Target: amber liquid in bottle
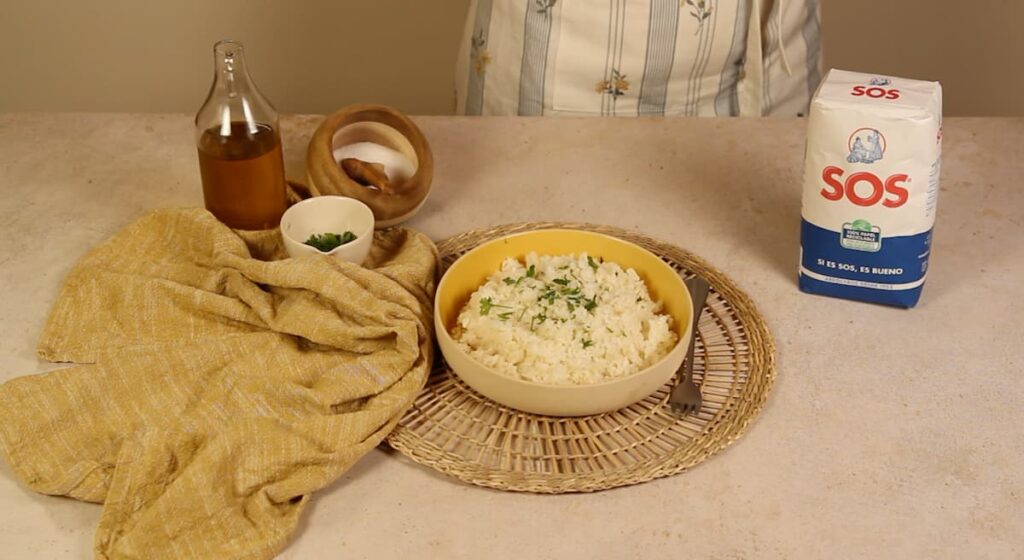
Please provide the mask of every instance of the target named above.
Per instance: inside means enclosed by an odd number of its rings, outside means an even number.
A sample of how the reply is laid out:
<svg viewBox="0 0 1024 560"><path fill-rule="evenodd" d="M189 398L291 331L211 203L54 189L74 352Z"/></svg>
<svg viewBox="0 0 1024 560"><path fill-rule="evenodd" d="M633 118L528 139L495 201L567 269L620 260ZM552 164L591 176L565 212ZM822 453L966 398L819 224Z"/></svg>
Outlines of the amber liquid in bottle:
<svg viewBox="0 0 1024 560"><path fill-rule="evenodd" d="M267 229L277 227L287 204L280 137L275 129L265 124L256 124L254 134L246 122L231 122L230 136L223 136L219 126L204 130L198 142L198 153L205 205L220 221L232 228L248 230Z"/></svg>

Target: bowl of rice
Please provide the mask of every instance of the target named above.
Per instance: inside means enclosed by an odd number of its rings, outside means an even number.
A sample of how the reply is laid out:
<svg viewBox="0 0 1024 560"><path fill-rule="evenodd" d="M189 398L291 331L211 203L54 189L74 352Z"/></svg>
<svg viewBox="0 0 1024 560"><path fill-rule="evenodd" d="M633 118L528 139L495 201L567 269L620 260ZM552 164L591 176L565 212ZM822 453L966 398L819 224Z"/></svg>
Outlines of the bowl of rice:
<svg viewBox="0 0 1024 560"><path fill-rule="evenodd" d="M594 232L560 229L545 229L511 235L487 242L466 253L450 266L439 283L435 298L435 325L439 347L452 371L474 390L499 403L522 411L551 416L576 416L596 414L625 407L650 395L670 379L683 361L691 334L692 302L678 273L654 254L630 242Z"/></svg>

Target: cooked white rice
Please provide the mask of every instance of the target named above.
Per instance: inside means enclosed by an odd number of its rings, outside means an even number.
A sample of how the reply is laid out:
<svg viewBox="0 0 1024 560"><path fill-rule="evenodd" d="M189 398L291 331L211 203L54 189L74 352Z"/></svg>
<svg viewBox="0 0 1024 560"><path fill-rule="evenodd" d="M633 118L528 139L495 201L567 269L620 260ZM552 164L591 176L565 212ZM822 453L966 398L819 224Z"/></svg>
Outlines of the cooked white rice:
<svg viewBox="0 0 1024 560"><path fill-rule="evenodd" d="M664 357L677 341L669 314L660 314L661 304L652 300L643 281L634 271L610 262L601 262L586 255L539 256L530 252L524 263L510 258L472 295L460 314L453 335L458 344L475 360L505 375L548 384L590 384L636 373Z"/></svg>

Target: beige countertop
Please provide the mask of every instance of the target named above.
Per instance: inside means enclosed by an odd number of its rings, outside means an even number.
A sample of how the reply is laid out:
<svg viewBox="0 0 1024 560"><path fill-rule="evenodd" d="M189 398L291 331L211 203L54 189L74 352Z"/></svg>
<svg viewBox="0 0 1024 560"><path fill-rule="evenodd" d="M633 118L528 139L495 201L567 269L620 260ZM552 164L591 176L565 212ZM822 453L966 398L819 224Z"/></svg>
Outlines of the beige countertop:
<svg viewBox="0 0 1024 560"><path fill-rule="evenodd" d="M547 496L506 493L464 485L385 450L375 450L336 482L316 495L283 559L340 558L587 558L1024 558L1024 188L1024 119L947 119L939 207L930 275L919 307L910 311L800 294L796 286L804 120L587 119L417 118L433 147L437 166L432 196L410 225L438 239L472 228L511 222L547 220L585 221L634 229L694 251L727 273L758 303L778 343L778 381L759 419L736 444L691 471L670 478L596 494ZM62 277L87 250L150 208L202 205L191 118L181 115L6 114L0 125L0 381L54 367L35 358L34 345ZM31 493L0 463L0 540L3 558L90 558L100 506ZM319 118L297 116L283 121L288 176L302 179L305 144Z"/></svg>

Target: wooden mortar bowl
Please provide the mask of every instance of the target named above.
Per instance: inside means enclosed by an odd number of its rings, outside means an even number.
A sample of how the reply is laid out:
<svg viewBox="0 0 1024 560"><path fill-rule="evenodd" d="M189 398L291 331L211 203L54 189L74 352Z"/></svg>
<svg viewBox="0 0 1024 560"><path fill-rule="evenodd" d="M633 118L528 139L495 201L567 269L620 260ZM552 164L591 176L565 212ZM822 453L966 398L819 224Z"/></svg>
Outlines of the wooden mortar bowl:
<svg viewBox="0 0 1024 560"><path fill-rule="evenodd" d="M389 227L411 218L425 202L431 186L434 165L431 149L419 128L407 117L393 108L381 105L358 104L346 107L326 117L313 134L307 152L307 179L310 192L313 196L336 195L352 197L371 207L378 228ZM334 158L334 149L359 142L372 142L399 151L414 163L415 173L402 183L394 185L395 193L391 194L363 186L348 176Z"/></svg>

